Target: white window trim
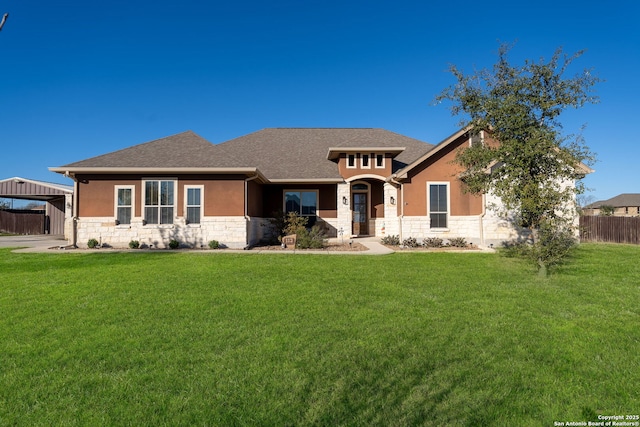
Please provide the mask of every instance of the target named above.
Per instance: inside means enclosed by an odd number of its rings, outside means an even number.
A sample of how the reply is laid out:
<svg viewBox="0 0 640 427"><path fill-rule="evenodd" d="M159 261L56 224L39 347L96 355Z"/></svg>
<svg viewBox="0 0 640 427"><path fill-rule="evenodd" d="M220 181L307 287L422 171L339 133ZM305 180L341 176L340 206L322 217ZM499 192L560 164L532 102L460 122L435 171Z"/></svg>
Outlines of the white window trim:
<svg viewBox="0 0 640 427"><path fill-rule="evenodd" d="M357 167L357 160L358 162L357 155L354 153L347 153L346 158L346 167L349 169L356 169ZM349 156L353 156L354 161L352 166L349 163Z"/></svg>
<svg viewBox="0 0 640 427"><path fill-rule="evenodd" d="M446 214L447 222L447 227L441 228L435 227L431 227L431 222L429 225L429 229L432 231L449 231L451 212L450 182L442 181L427 181L426 195L427 203L427 217L429 218L429 222L431 221L430 190L431 185L446 185L447 203L447 210ZM433 212L436 213L443 213L441 212Z"/></svg>
<svg viewBox="0 0 640 427"><path fill-rule="evenodd" d="M141 212L143 220L145 219L145 209L147 206L145 202L146 200L146 187L145 183L149 181L172 181L174 186L173 216L172 223L170 224L147 224L150 226L154 226L160 228L171 228L175 225L175 221L177 218L177 211L178 189L178 182L177 178L154 178L148 177L142 179L142 185ZM165 205L166 208L171 205ZM160 208L160 205L157 206Z"/></svg>
<svg viewBox="0 0 640 427"><path fill-rule="evenodd" d="M477 135L480 139L480 144L483 145L484 145L485 141L485 134L483 130L481 130ZM469 135L469 147L473 146L473 142L474 134L470 132Z"/></svg>
<svg viewBox="0 0 640 427"><path fill-rule="evenodd" d="M135 216L135 185L114 185L114 217L117 222L118 214L118 190L123 189L131 189L131 217L132 223ZM132 224L122 224L124 226L129 226Z"/></svg>
<svg viewBox="0 0 640 427"><path fill-rule="evenodd" d="M282 194L283 204L283 212L287 213L286 208L286 193L289 192L300 192L298 193L307 192L314 192L316 195L316 209L313 215L304 215L301 213L298 214L301 216L314 216L319 217L318 213L319 197L319 190L315 189L284 189Z"/></svg>
<svg viewBox="0 0 640 427"><path fill-rule="evenodd" d="M187 208L189 207L188 202L188 189L200 189L200 206L199 204L200 212L200 223L187 224L195 227L201 225L204 215L204 185L184 185L184 193L183 197L184 203L184 208L183 212L185 221L187 221Z"/></svg>
<svg viewBox="0 0 640 427"><path fill-rule="evenodd" d="M371 162L372 164L371 154L367 153L363 153L361 154L360 155L360 159L361 169L371 169ZM368 159L368 165L366 166L364 165L364 161L365 155Z"/></svg>
<svg viewBox="0 0 640 427"><path fill-rule="evenodd" d="M384 154L376 153L374 154L375 164L375 168L378 169L384 169L385 167L385 165L386 159ZM379 166L378 167L377 158L378 156L382 156L382 164Z"/></svg>

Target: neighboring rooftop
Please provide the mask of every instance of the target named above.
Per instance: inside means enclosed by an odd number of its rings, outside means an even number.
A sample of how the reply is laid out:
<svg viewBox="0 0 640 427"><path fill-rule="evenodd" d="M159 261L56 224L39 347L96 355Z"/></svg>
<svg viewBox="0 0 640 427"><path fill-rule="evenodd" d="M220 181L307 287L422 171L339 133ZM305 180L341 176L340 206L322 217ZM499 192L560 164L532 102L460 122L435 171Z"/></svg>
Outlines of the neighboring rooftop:
<svg viewBox="0 0 640 427"><path fill-rule="evenodd" d="M624 193L609 199L600 201L589 204L586 208L592 209L593 208L599 208L603 206L622 207L640 207L640 193Z"/></svg>

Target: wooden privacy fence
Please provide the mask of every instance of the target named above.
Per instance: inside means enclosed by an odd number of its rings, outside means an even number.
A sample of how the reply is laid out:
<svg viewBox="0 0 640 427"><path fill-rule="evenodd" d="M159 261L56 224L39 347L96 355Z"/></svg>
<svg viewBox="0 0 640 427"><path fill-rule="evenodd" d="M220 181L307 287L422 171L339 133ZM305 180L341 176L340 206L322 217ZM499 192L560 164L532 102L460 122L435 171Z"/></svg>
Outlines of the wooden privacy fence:
<svg viewBox="0 0 640 427"><path fill-rule="evenodd" d="M580 216L580 236L582 242L604 242L619 243L640 244L640 217L634 217L596 216Z"/></svg>
<svg viewBox="0 0 640 427"><path fill-rule="evenodd" d="M14 210L0 210L0 232L15 234L24 234L31 235L44 234L46 229L45 228L46 219L44 211Z"/></svg>

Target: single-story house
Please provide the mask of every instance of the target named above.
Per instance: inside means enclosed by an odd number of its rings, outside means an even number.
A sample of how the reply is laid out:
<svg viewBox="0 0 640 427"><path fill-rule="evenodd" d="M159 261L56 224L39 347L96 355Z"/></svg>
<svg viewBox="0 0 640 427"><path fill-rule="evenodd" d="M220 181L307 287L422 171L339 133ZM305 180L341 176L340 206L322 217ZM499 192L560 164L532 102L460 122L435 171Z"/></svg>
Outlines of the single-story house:
<svg viewBox="0 0 640 427"><path fill-rule="evenodd" d="M73 210L69 223L73 244L85 245L90 238L117 247L126 247L131 240L156 247L165 247L172 238L190 247L206 246L211 239L230 247L240 248L258 244L269 231L268 224L275 211L294 212L309 218L309 224L321 224L331 237L385 236L398 235L401 239L413 237L419 240L428 237L452 238L462 237L477 245L496 244L517 237L518 230L486 207L497 201L488 195L479 196L465 193L459 177L462 171L454 161L457 150L491 137L484 133L472 137L464 128L435 145L382 129L368 128L268 128L215 145L190 131L50 169L73 179L75 188Z"/></svg>
<svg viewBox="0 0 640 427"><path fill-rule="evenodd" d="M606 214L616 216L624 216L631 217L640 216L640 193L623 193L607 200L597 201L586 206L583 210L583 215L601 215ZM608 207L613 208L612 211L607 212L603 212L603 207Z"/></svg>

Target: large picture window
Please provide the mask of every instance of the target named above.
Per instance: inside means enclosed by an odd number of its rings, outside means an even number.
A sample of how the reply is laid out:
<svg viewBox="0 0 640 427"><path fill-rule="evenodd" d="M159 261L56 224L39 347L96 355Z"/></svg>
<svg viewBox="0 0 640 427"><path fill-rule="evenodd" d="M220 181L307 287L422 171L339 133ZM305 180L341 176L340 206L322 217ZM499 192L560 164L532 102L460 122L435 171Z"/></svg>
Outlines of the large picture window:
<svg viewBox="0 0 640 427"><path fill-rule="evenodd" d="M317 191L285 191L285 213L294 212L301 216L315 216L317 209Z"/></svg>
<svg viewBox="0 0 640 427"><path fill-rule="evenodd" d="M448 184L429 184L429 206L430 228L447 228L448 214Z"/></svg>
<svg viewBox="0 0 640 427"><path fill-rule="evenodd" d="M198 186L198 187L185 187L186 193L186 219L188 224L200 224L201 220L202 212L202 187Z"/></svg>
<svg viewBox="0 0 640 427"><path fill-rule="evenodd" d="M175 202L174 190L175 182L167 180L149 180L144 182L145 195L144 218L147 224L172 224L174 216Z"/></svg>
<svg viewBox="0 0 640 427"><path fill-rule="evenodd" d="M116 189L116 219L118 224L131 224L133 203L133 187L129 186L125 187L119 185Z"/></svg>

